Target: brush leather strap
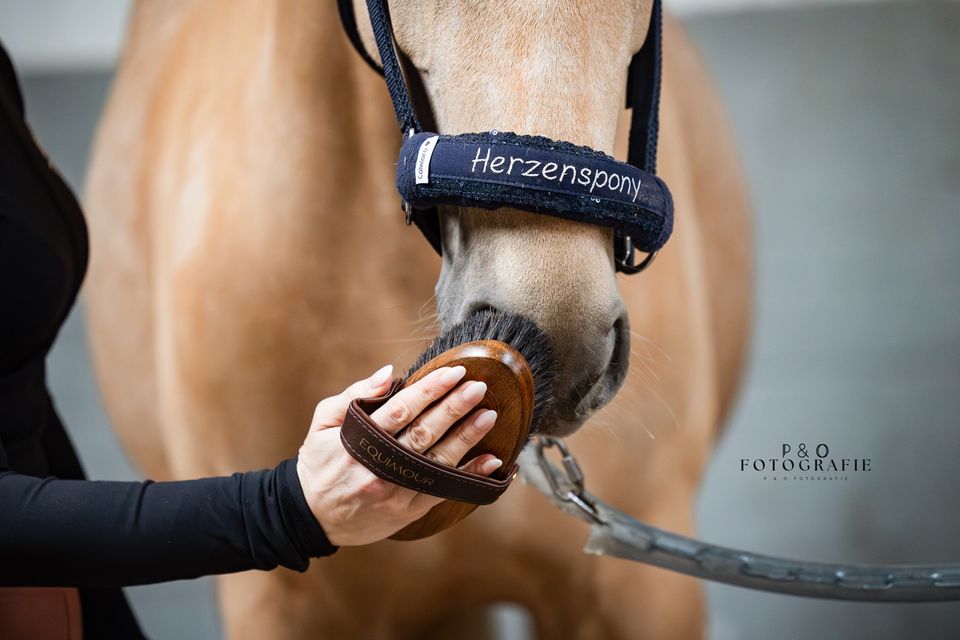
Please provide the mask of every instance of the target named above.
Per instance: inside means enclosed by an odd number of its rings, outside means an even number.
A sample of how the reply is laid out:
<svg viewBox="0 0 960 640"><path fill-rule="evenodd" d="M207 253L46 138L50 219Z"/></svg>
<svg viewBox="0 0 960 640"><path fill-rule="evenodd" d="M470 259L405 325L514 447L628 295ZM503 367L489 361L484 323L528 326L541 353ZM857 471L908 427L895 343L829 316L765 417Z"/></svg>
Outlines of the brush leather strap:
<svg viewBox="0 0 960 640"><path fill-rule="evenodd" d="M508 488L518 469L516 464L502 480L478 475L440 464L403 446L372 419L371 415L401 388L402 381L396 380L388 394L379 398L353 400L348 407L340 434L343 445L350 455L377 476L389 482L420 492L446 499L481 505L493 503Z"/></svg>

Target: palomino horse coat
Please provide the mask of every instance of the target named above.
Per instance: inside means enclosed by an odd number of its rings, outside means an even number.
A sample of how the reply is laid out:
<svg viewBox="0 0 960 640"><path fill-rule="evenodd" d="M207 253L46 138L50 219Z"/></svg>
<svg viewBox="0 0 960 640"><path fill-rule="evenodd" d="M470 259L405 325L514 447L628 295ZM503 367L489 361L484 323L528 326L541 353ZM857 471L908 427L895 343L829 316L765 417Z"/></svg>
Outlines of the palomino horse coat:
<svg viewBox="0 0 960 640"><path fill-rule="evenodd" d="M750 243L744 191L724 114L697 55L676 24L667 20L659 170L674 192L677 215L674 237L648 272L632 277L614 276L609 230L515 211L445 211L445 257L441 263L415 230L403 227L392 172L400 137L382 80L368 69L342 35L333 1L137 3L121 62L96 143L87 196L93 251L87 302L95 361L107 407L131 457L153 478L189 478L269 466L296 453L316 402L386 362L409 363L434 327L432 290L441 327L482 305L528 314L552 335L560 358L559 414L549 431L568 434L595 493L641 519L690 534L694 496L715 436L734 394L749 326ZM539 638L697 637L703 630L703 599L696 581L646 567L580 553L586 527L556 511L533 489L516 484L500 502L431 540L343 549L302 575L282 570L225 576L218 590L230 638L438 637L445 625L464 638L467 612L491 602L515 602L531 611ZM626 136L623 103L626 64L644 40L650 1L502 2L482 9L465 1L394 0L391 4L398 45L417 68L440 132L511 130L585 144L623 156ZM362 1L356 7L367 50L374 50Z"/></svg>

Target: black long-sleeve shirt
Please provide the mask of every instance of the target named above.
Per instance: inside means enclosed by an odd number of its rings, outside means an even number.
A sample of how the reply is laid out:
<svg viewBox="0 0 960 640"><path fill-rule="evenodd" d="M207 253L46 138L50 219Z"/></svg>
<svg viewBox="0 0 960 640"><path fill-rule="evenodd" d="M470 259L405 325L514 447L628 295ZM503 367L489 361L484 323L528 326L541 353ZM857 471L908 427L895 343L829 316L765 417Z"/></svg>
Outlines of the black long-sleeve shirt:
<svg viewBox="0 0 960 640"><path fill-rule="evenodd" d="M74 196L37 147L25 123L23 103L11 63L0 46L0 586L80 586L85 637L137 637L141 633L118 587L277 566L304 571L311 557L331 554L334 550L307 506L292 458L274 468L225 477L175 482L117 482L87 481L50 398L45 384L45 359L59 329L74 302L86 269L88 247L85 223Z"/></svg>

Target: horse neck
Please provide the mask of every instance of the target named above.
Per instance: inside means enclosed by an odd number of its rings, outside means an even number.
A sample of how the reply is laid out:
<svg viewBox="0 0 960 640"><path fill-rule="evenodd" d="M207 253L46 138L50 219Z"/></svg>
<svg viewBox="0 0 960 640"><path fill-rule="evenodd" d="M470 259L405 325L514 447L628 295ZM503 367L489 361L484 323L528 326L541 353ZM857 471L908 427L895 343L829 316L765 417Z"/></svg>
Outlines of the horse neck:
<svg viewBox="0 0 960 640"><path fill-rule="evenodd" d="M363 203L352 203L370 209L373 216L380 207L371 206L374 198L397 200L393 187L393 165L400 138L382 79L369 69L352 49L343 32L334 2L235 2L231 0L213 0L197 3L154 3L141 0L134 9L123 64L156 73L154 81L142 81L143 89L152 93L154 111L166 120L163 131L170 136L192 137L186 123L193 123L192 142L199 136L219 137L220 157L230 162L257 153L265 157L237 170L247 176L271 170L288 181L284 188L305 189L308 181L317 198L334 199L321 215L341 217L339 195L364 181ZM271 166L270 157L284 160ZM238 155L223 154L232 147Z"/></svg>

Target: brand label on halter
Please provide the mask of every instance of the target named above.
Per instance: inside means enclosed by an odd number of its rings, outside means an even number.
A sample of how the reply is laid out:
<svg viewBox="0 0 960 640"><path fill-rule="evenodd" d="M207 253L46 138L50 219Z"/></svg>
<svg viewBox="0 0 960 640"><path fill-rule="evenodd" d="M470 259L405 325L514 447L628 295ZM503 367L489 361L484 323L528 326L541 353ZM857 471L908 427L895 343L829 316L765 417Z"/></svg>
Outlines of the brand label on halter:
<svg viewBox="0 0 960 640"><path fill-rule="evenodd" d="M416 184L425 184L429 183L429 174L430 164L439 136L435 135L424 140L418 151L415 167L415 178Z"/></svg>

